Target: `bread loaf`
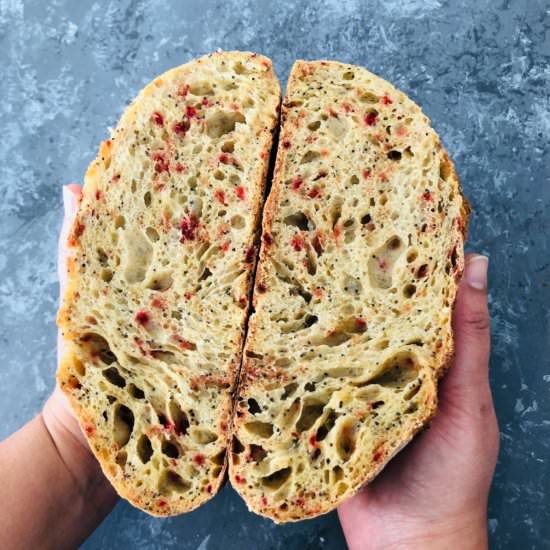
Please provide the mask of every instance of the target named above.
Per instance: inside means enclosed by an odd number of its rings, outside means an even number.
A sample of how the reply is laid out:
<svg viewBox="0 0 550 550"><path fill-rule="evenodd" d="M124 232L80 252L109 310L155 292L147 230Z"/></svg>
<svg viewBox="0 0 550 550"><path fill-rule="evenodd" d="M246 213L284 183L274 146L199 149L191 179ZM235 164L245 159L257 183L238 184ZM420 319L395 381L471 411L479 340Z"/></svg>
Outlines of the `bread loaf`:
<svg viewBox="0 0 550 550"><path fill-rule="evenodd" d="M231 421L232 398L239 364L255 252L254 242L280 97L279 86L268 58L253 54L221 51L169 71L151 82L130 105L86 173L82 199L70 237L69 283L58 319L67 349L57 376L104 471L120 495L152 515L170 515L189 511L215 495L223 480L226 466L225 452Z"/></svg>
<svg viewBox="0 0 550 550"><path fill-rule="evenodd" d="M328 512L369 482L436 412L437 382L452 354L451 312L463 264L463 248L468 212L454 168L428 120L416 104L384 80L359 67L326 61L310 62L298 61L292 69L282 113L282 125L273 184L264 212L262 245L254 290L254 314L250 317L234 425L230 479L251 510L280 522L298 520Z"/></svg>

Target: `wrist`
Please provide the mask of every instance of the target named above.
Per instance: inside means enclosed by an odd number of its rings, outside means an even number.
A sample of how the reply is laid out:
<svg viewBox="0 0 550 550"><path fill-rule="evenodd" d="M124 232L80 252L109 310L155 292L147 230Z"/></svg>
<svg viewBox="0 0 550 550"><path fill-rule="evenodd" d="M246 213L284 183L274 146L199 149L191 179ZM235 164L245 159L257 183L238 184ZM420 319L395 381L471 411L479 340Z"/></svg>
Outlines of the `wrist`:
<svg viewBox="0 0 550 550"><path fill-rule="evenodd" d="M484 506L452 519L448 518L441 520L429 520L419 523L400 522L396 521L390 533L388 533L387 525L383 531L389 534L382 539L377 544L372 546L373 549L396 550L446 550L450 548L460 548L464 550L483 550L487 548L486 510Z"/></svg>

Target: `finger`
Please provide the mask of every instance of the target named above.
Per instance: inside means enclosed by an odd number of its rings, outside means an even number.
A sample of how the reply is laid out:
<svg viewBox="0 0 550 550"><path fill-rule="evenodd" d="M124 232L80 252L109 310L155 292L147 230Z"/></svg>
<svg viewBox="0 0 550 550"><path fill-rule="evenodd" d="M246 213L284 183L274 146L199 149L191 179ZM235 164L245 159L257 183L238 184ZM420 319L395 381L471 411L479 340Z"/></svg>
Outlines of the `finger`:
<svg viewBox="0 0 550 550"><path fill-rule="evenodd" d="M66 284L67 272L66 266L67 258L67 243L69 232L78 208L78 201L81 195L81 188L76 184L71 184L63 187L64 218L58 243L58 276L60 284L60 298L64 293Z"/></svg>
<svg viewBox="0 0 550 550"><path fill-rule="evenodd" d="M60 302L62 299L65 291L67 278L67 260L68 252L67 247L68 235L78 208L78 202L81 196L81 188L76 184L71 184L63 187L64 217L58 243L58 273L60 292ZM60 331L58 331L57 342L57 353L58 365L64 351L64 343Z"/></svg>
<svg viewBox="0 0 550 550"><path fill-rule="evenodd" d="M445 379L444 390L452 390L458 386L460 390L460 395L464 398L472 394L474 399L476 394L488 388L488 366L490 346L489 314L487 300L487 278L488 258L481 255L471 254L466 257L464 275L459 288L453 316L453 324L455 351L453 365Z"/></svg>

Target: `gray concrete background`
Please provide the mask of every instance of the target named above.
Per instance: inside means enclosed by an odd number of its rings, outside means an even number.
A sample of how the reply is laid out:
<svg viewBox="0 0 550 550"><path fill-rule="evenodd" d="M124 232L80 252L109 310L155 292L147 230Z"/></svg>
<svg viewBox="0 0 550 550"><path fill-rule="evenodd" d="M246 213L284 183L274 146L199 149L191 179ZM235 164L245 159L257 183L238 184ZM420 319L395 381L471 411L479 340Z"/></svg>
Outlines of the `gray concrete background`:
<svg viewBox="0 0 550 550"><path fill-rule="evenodd" d="M549 493L550 385L549 321L550 277L550 171L548 145L550 130L550 7L543 0L411 0L223 1L179 2L149 1L93 2L0 0L0 221L0 438L7 436L37 412L52 389L55 369L56 239L61 217L61 184L80 180L98 145L126 105L146 82L170 67L217 48L254 50L270 56L283 82L295 58L331 58L364 65L402 88L423 107L452 155L474 210L468 247L490 256L493 345L491 376L500 423L502 448L491 498L489 527L493 549L546 548L550 545ZM297 525L277 527L248 513L239 498L227 487L212 502L187 516L163 520L153 519L121 502L86 544L85 548L285 549L345 548L335 514Z"/></svg>

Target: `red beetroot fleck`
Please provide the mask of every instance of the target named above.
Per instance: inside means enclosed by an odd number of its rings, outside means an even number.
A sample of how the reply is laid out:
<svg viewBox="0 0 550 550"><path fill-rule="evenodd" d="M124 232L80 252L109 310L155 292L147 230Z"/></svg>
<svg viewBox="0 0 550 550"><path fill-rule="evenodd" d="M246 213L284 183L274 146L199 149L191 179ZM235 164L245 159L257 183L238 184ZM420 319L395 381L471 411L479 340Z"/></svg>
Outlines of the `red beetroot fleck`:
<svg viewBox="0 0 550 550"><path fill-rule="evenodd" d="M158 125L161 126L165 125L164 124L164 119L163 115L159 112L154 112L152 116L153 121Z"/></svg>
<svg viewBox="0 0 550 550"><path fill-rule="evenodd" d="M375 111L371 111L365 115L364 120L365 124L368 126L372 126L376 125L377 121L377 114Z"/></svg>
<svg viewBox="0 0 550 550"><path fill-rule="evenodd" d="M151 306L157 308L162 308L164 304L163 305L163 301L159 298L153 298L151 302Z"/></svg>
<svg viewBox="0 0 550 550"><path fill-rule="evenodd" d="M227 153L221 153L218 158L221 163L224 164L228 165L233 163L233 161L231 155Z"/></svg>
<svg viewBox="0 0 550 550"><path fill-rule="evenodd" d="M189 350L193 350L195 349L195 345L185 339L180 337L176 337L178 344L178 346L182 349Z"/></svg>
<svg viewBox="0 0 550 550"><path fill-rule="evenodd" d="M187 106L186 109L186 114L188 118L193 118L197 115L197 111L194 107L190 106Z"/></svg>
<svg viewBox="0 0 550 550"><path fill-rule="evenodd" d="M317 298L321 298L323 294L323 289L319 287L316 287L313 292L313 295Z"/></svg>
<svg viewBox="0 0 550 550"><path fill-rule="evenodd" d="M205 457L203 454L199 453L197 453L193 458L193 460L196 464L200 466L204 464L205 462Z"/></svg>
<svg viewBox="0 0 550 550"><path fill-rule="evenodd" d="M180 242L183 243L186 241L194 240L196 236L196 232L199 225L198 218L194 215L183 218L180 224L181 235Z"/></svg>
<svg viewBox="0 0 550 550"><path fill-rule="evenodd" d="M112 182L117 182L120 178L120 174L113 174L112 178L111 179Z"/></svg>
<svg viewBox="0 0 550 550"><path fill-rule="evenodd" d="M283 144L283 148L288 149L291 147L291 142L289 140L285 140L284 142L283 140L282 146Z"/></svg>
<svg viewBox="0 0 550 550"><path fill-rule="evenodd" d="M177 92L179 96L186 97L189 91L190 87L188 84L184 84L179 88L178 92Z"/></svg>
<svg viewBox="0 0 550 550"><path fill-rule="evenodd" d="M426 201L431 201L432 199L432 195L431 193L427 188L422 195L422 199Z"/></svg>
<svg viewBox="0 0 550 550"><path fill-rule="evenodd" d="M166 507L168 505L167 501L163 500L159 500L158 503L159 506L162 507Z"/></svg>
<svg viewBox="0 0 550 550"><path fill-rule="evenodd" d="M246 192L244 187L242 186L237 186L235 190L235 192L237 196L240 200L245 200L245 196Z"/></svg>
<svg viewBox="0 0 550 550"><path fill-rule="evenodd" d="M160 173L165 172L163 171L169 172L169 162L167 162L163 154L157 152L152 155L152 158L155 162L155 167L154 167L156 172Z"/></svg>
<svg viewBox="0 0 550 550"><path fill-rule="evenodd" d="M297 190L301 187L303 183L303 179L299 176L297 176L293 179L292 184L292 188L293 190Z"/></svg>
<svg viewBox="0 0 550 550"><path fill-rule="evenodd" d="M352 112L353 108L350 103L344 102L343 101L342 106L343 108L346 113Z"/></svg>
<svg viewBox="0 0 550 550"><path fill-rule="evenodd" d="M370 177L371 173L372 172L368 169L364 169L362 173L364 179L366 179Z"/></svg>
<svg viewBox="0 0 550 550"><path fill-rule="evenodd" d="M182 137L184 137L186 133L190 126L188 121L177 122L173 127L173 131L178 135Z"/></svg>
<svg viewBox="0 0 550 550"><path fill-rule="evenodd" d="M85 428L85 432L87 435L91 435L95 430L94 426L90 425L86 425Z"/></svg>
<svg viewBox="0 0 550 550"><path fill-rule="evenodd" d="M379 175L379 177L380 181L385 182L389 181L387 175L383 172L382 171Z"/></svg>
<svg viewBox="0 0 550 550"><path fill-rule="evenodd" d="M260 151L260 154L259 155L262 160L265 160L267 158L267 154L266 151Z"/></svg>
<svg viewBox="0 0 550 550"><path fill-rule="evenodd" d="M385 95L381 98L381 100L382 104L387 105L392 104L393 102L389 96Z"/></svg>
<svg viewBox="0 0 550 550"><path fill-rule="evenodd" d="M360 317L355 318L355 322L357 326L360 330L362 330L366 329L367 324L364 318Z"/></svg>
<svg viewBox="0 0 550 550"><path fill-rule="evenodd" d="M245 483L246 479L240 476L241 475L236 474L235 477L236 482L240 484L241 484Z"/></svg>
<svg viewBox="0 0 550 550"><path fill-rule="evenodd" d="M254 259L255 254L255 250L254 246L250 246L246 252L245 257L245 262L248 263L252 263Z"/></svg>
<svg viewBox="0 0 550 550"><path fill-rule="evenodd" d="M388 266L387 262L384 260L380 258L377 258L379 266L379 267L382 271L386 271Z"/></svg>
<svg viewBox="0 0 550 550"><path fill-rule="evenodd" d="M176 172L181 173L185 172L186 170L186 166L180 163L177 163L175 167Z"/></svg>
<svg viewBox="0 0 550 550"><path fill-rule="evenodd" d="M373 459L376 463L378 461L382 458L383 454L383 451L381 450L376 450L373 455Z"/></svg>
<svg viewBox="0 0 550 550"><path fill-rule="evenodd" d="M309 438L309 442L313 447L317 447L318 446L318 442L315 434L312 434Z"/></svg>
<svg viewBox="0 0 550 550"><path fill-rule="evenodd" d="M96 190L95 194L95 198L100 201L102 194L100 190Z"/></svg>
<svg viewBox="0 0 550 550"><path fill-rule="evenodd" d="M308 196L313 199L321 196L321 192L317 188L313 188L308 192Z"/></svg>
<svg viewBox="0 0 550 550"><path fill-rule="evenodd" d="M144 325L148 323L150 319L148 313L142 310L139 310L135 315L135 319L139 324Z"/></svg>
<svg viewBox="0 0 550 550"><path fill-rule="evenodd" d="M210 103L207 97L204 97L201 102L204 107L206 107L210 106Z"/></svg>
<svg viewBox="0 0 550 550"><path fill-rule="evenodd" d="M83 233L85 229L85 225L78 220L77 220L74 226L73 232L73 236L75 239L80 237Z"/></svg>
<svg viewBox="0 0 550 550"><path fill-rule="evenodd" d="M294 250L298 252L299 252L303 249L304 245L304 243L303 239L299 236L295 236L291 241L291 245Z"/></svg>
<svg viewBox="0 0 550 550"><path fill-rule="evenodd" d="M264 293L267 291L267 287L265 283L261 282L260 282L257 287L258 292L263 293Z"/></svg>
<svg viewBox="0 0 550 550"><path fill-rule="evenodd" d="M230 241L227 241L221 245L219 247L221 251L226 252L229 250L230 246Z"/></svg>
<svg viewBox="0 0 550 550"><path fill-rule="evenodd" d="M239 305L244 308L245 307L247 303L247 299L244 295L240 297L238 301Z"/></svg>
<svg viewBox="0 0 550 550"><path fill-rule="evenodd" d="M263 236L263 240L265 245L267 246L271 246L273 243L273 238L271 234L269 233L265 233Z"/></svg>
<svg viewBox="0 0 550 550"><path fill-rule="evenodd" d="M261 499L261 503L263 507L266 507L268 505L268 501L266 497L267 496L262 496Z"/></svg>
<svg viewBox="0 0 550 550"><path fill-rule="evenodd" d="M188 291L184 293L184 296L186 300L190 300L193 296L193 293Z"/></svg>
<svg viewBox="0 0 550 550"><path fill-rule="evenodd" d="M207 486L206 484L205 491L210 494L212 493L212 488L211 484L208 484Z"/></svg>
<svg viewBox="0 0 550 550"><path fill-rule="evenodd" d="M223 205L227 205L226 200L225 193L223 190L219 189L218 189L214 191L214 195L215 199Z"/></svg>

